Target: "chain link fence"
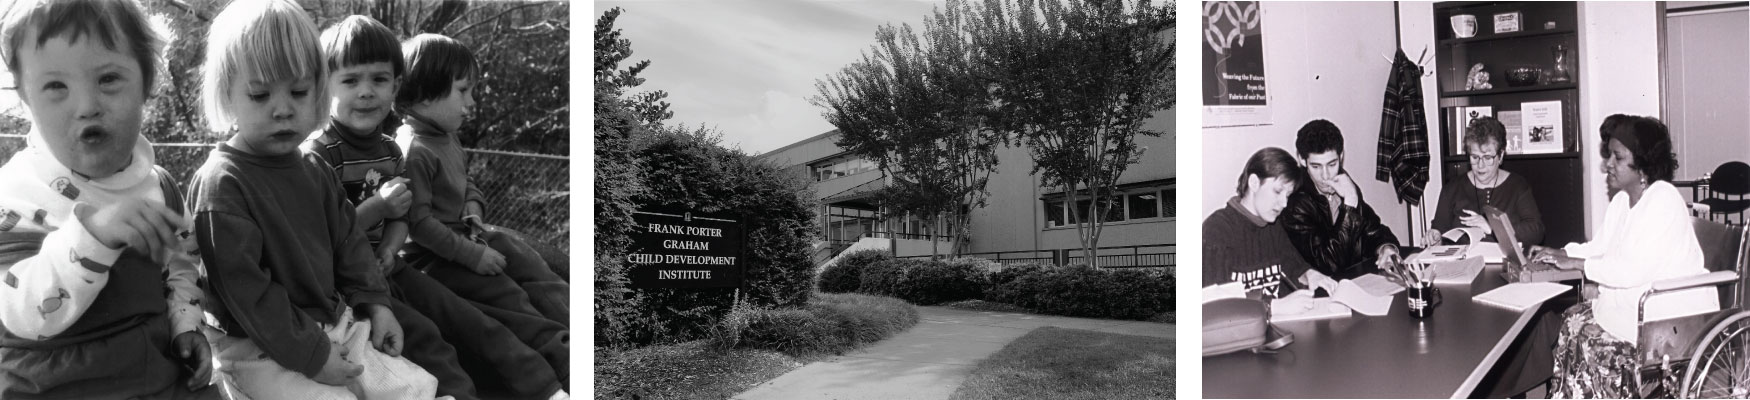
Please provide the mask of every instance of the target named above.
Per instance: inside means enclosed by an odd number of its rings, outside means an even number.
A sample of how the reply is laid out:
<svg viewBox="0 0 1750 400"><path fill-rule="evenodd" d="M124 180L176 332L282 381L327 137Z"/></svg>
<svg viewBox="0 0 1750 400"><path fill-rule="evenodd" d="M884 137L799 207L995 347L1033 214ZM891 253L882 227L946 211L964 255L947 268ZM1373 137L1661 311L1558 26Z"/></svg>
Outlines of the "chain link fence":
<svg viewBox="0 0 1750 400"><path fill-rule="evenodd" d="M569 253L569 225L570 163L568 157L547 155L471 149L467 170L471 180L486 196L487 208L485 218L488 223L518 231L527 237ZM178 181L186 184L211 151L212 144L184 143L161 143L153 145L158 164L168 170ZM25 146L25 136L14 134L0 134L0 166Z"/></svg>

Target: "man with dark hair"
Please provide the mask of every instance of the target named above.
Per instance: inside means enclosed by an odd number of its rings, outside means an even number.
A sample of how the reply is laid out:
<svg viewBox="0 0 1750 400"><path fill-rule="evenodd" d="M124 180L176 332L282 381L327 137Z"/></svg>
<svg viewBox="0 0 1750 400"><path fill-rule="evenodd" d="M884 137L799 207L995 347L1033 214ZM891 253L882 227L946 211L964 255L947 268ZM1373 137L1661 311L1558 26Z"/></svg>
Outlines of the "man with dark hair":
<svg viewBox="0 0 1750 400"><path fill-rule="evenodd" d="M1398 255L1397 239L1363 200L1356 185L1343 167L1343 138L1337 126L1325 119L1310 121L1299 130L1296 141L1296 149L1307 170L1307 178L1312 184L1299 186L1281 217L1282 224L1294 246L1313 268L1337 280L1349 279L1378 271L1379 266Z"/></svg>

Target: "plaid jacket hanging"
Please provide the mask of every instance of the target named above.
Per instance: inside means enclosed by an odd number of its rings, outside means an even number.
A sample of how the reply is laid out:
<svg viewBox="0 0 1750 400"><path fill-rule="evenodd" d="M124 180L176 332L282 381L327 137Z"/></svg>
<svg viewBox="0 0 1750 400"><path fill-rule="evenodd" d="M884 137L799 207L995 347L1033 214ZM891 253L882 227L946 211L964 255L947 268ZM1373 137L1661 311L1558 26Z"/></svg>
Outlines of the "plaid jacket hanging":
<svg viewBox="0 0 1750 400"><path fill-rule="evenodd" d="M1430 157L1420 84L1421 70L1399 49L1396 54L1386 87L1376 166L1376 180L1392 183L1400 201L1415 204L1420 204L1429 176Z"/></svg>

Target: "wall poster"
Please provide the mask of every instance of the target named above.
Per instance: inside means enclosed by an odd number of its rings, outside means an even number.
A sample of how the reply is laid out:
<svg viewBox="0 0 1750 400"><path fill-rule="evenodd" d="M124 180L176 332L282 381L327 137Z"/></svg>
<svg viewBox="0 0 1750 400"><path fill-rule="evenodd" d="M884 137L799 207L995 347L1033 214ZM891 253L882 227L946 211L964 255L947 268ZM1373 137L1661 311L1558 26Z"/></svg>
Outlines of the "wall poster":
<svg viewBox="0 0 1750 400"><path fill-rule="evenodd" d="M1204 127L1238 126L1267 124L1269 120L1268 94L1265 76L1260 3L1253 1L1214 1L1203 3L1202 47L1202 91Z"/></svg>

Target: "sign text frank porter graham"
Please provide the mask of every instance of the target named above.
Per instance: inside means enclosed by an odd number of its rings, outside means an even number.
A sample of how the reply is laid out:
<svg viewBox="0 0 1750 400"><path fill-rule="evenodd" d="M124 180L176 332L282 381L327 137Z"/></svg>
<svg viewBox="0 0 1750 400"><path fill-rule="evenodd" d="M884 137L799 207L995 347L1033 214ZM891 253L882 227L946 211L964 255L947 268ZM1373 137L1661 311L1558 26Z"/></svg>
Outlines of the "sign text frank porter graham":
<svg viewBox="0 0 1750 400"><path fill-rule="evenodd" d="M741 254L744 239L741 224L737 221L719 216L688 212L636 211L633 218L638 228L633 232L633 247L626 260L634 266L630 275L632 288L695 288L740 287L742 275Z"/></svg>

